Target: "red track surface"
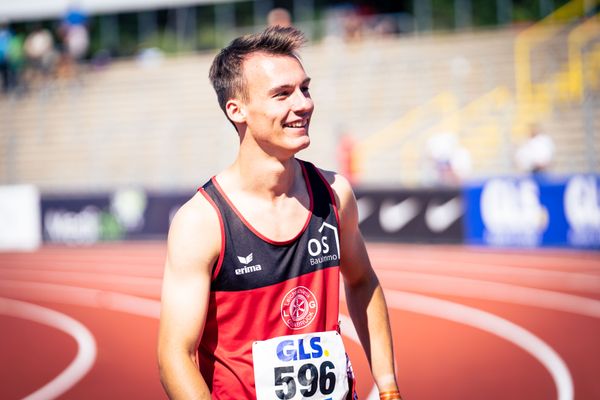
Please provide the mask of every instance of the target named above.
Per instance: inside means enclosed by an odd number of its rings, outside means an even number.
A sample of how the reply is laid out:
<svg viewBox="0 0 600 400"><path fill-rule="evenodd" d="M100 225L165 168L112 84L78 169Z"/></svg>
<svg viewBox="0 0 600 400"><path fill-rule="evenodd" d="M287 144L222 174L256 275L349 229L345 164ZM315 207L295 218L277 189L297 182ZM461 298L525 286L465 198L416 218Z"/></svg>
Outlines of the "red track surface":
<svg viewBox="0 0 600 400"><path fill-rule="evenodd" d="M600 399L600 273L600 253L563 250L535 251L504 251L462 247L442 247L370 244L369 251L385 291L391 313L401 389L406 399L514 399L535 400L562 399ZM22 398L42 387L64 371L91 341L97 351L88 358L89 369L80 368L80 376L62 385L61 399L165 399L158 378L155 358L161 274L165 251L164 243L109 244L85 248L46 247L35 253L0 253L0 398L8 400ZM359 380L360 399L369 399L372 386L365 357L352 337L352 328L343 320L342 331ZM56 319L63 328L38 320L52 311L57 311ZM28 314L31 303L45 308ZM69 329L80 332L78 345Z"/></svg>

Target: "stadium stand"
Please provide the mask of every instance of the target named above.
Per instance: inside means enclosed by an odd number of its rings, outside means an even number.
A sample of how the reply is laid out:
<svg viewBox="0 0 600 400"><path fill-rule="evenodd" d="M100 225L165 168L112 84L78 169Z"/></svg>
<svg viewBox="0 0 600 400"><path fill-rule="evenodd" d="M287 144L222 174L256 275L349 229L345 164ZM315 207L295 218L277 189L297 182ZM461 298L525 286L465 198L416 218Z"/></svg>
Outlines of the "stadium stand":
<svg viewBox="0 0 600 400"><path fill-rule="evenodd" d="M517 173L511 156L528 123L540 122L557 144L556 159L551 171L558 174L599 170L592 160L600 147L598 93L600 47L593 42L599 37L597 17L557 26L543 41L527 44L530 58L529 90L540 95L532 102L523 98L518 49L528 28L519 27L372 39L349 43L330 37L303 50L303 58L314 83L311 90L317 106L312 125L313 145L303 155L328 168L336 169L336 149L341 132L349 132L359 142L354 153L360 184L420 186L427 183L425 147L428 139L437 133L453 131L474 159L471 178ZM21 97L0 97L0 116L3 126L0 141L4 161L0 165L0 180L6 183L27 182L35 184L45 191L78 190L101 190L130 185L164 189L193 188L232 160L237 137L220 111L206 76L213 52L164 57L147 64L137 59L121 59L102 69L87 71L81 83L59 80Z"/></svg>

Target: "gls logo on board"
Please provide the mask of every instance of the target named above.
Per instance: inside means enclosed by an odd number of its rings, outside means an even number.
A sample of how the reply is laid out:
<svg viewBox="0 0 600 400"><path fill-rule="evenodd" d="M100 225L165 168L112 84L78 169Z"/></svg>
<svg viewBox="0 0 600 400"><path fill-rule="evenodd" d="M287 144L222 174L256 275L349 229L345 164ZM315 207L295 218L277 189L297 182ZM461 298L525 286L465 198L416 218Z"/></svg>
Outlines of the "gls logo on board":
<svg viewBox="0 0 600 400"><path fill-rule="evenodd" d="M564 198L564 207L565 215L569 225L568 239L571 244L582 246L600 246L600 183L597 177L592 175L587 176L581 175L577 175L570 178L565 189Z"/></svg>
<svg viewBox="0 0 600 400"><path fill-rule="evenodd" d="M308 251L311 257L310 262L311 265L316 265L331 261L338 261L340 252L338 230L336 227L324 222L318 231L323 234L320 239L312 238L308 241ZM331 233L328 236L327 233Z"/></svg>
<svg viewBox="0 0 600 400"><path fill-rule="evenodd" d="M543 234L549 223L548 211L540 201L539 187L536 182L530 179L519 180L509 179L492 179L485 184L481 196L481 215L485 228L484 237L487 243L498 245L521 245L530 246L539 244Z"/></svg>

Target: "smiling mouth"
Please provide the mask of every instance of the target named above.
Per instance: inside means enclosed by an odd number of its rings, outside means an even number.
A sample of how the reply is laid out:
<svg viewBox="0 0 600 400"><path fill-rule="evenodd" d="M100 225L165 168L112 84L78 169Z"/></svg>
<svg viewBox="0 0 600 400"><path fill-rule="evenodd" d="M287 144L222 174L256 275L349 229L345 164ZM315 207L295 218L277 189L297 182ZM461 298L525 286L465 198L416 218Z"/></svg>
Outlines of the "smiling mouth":
<svg viewBox="0 0 600 400"><path fill-rule="evenodd" d="M307 119L303 120L302 120L284 124L284 127L291 128L305 128L308 124L309 120Z"/></svg>

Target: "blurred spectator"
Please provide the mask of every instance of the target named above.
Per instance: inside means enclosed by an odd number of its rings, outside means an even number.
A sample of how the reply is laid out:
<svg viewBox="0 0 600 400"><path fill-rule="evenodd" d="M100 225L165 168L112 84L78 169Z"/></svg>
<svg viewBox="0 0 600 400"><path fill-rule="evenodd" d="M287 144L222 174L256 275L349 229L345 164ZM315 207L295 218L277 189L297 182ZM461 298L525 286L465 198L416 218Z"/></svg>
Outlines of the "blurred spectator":
<svg viewBox="0 0 600 400"><path fill-rule="evenodd" d="M345 41L355 41L359 40L363 38L363 18L356 9L350 8L345 10L342 21L343 27L343 37Z"/></svg>
<svg viewBox="0 0 600 400"><path fill-rule="evenodd" d="M0 78L2 82L2 88L5 93L9 91L11 86L11 83L9 55L10 42L11 42L13 36L7 22L0 20Z"/></svg>
<svg viewBox="0 0 600 400"><path fill-rule="evenodd" d="M382 38L399 35L402 30L400 24L401 14L381 14L378 9L368 4L356 5L348 3L344 3L337 6L329 8L326 15L326 40L334 40L341 39L347 42L355 42L363 39ZM406 18L405 14L403 22Z"/></svg>
<svg viewBox="0 0 600 400"><path fill-rule="evenodd" d="M68 10L64 18L61 29L63 30L65 48L70 57L75 61L79 61L85 57L87 53L89 45L89 36L87 24L88 20L87 15L80 9L76 6L71 6Z"/></svg>
<svg viewBox="0 0 600 400"><path fill-rule="evenodd" d="M461 183L470 174L472 165L471 155L467 149L461 145L456 134L449 132L445 132L434 135L427 141L426 148L427 156L432 168L434 183L454 185Z"/></svg>
<svg viewBox="0 0 600 400"><path fill-rule="evenodd" d="M384 15L378 18L377 18L372 30L375 35L379 37L385 37L397 35L400 32L397 21L392 17L388 15Z"/></svg>
<svg viewBox="0 0 600 400"><path fill-rule="evenodd" d="M111 64L113 56L110 50L103 48L98 51L92 56L90 60L90 64L93 69L98 70L105 68Z"/></svg>
<svg viewBox="0 0 600 400"><path fill-rule="evenodd" d="M26 58L27 67L27 77L28 83L34 83L40 80L44 81L54 74L58 56L55 47L54 39L50 31L42 26L41 24L37 24L31 32L27 36L24 43L24 50Z"/></svg>
<svg viewBox="0 0 600 400"><path fill-rule="evenodd" d="M342 133L339 137L337 148L338 171L343 176L352 184L356 182L356 171L354 159L354 151L356 144L354 137L348 133Z"/></svg>
<svg viewBox="0 0 600 400"><path fill-rule="evenodd" d="M277 26L288 27L292 26L292 20L289 11L283 8L274 8L268 13L267 18L267 22L268 26Z"/></svg>
<svg viewBox="0 0 600 400"><path fill-rule="evenodd" d="M515 157L518 168L524 172L535 174L539 174L547 171L553 161L555 149L554 142L550 136L545 133L536 125L532 125L530 129L530 138L518 148Z"/></svg>
<svg viewBox="0 0 600 400"><path fill-rule="evenodd" d="M158 47L154 47L149 48L141 49L139 53L137 54L136 59L138 65L144 68L154 68L160 66L164 59L164 54Z"/></svg>
<svg viewBox="0 0 600 400"><path fill-rule="evenodd" d="M24 40L25 42L24 33L17 30L13 32L9 45L8 54L10 89L13 90L21 91L23 88L21 84L21 76L25 67Z"/></svg>
<svg viewBox="0 0 600 400"><path fill-rule="evenodd" d="M87 24L88 19L86 14L74 3L68 9L63 19L59 30L62 43L61 66L62 75L70 76L78 74L78 64L84 59L87 54L89 46L89 36Z"/></svg>

